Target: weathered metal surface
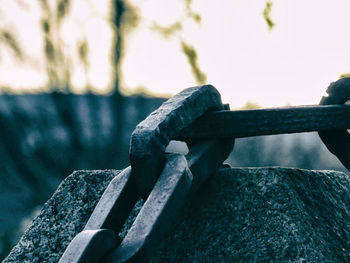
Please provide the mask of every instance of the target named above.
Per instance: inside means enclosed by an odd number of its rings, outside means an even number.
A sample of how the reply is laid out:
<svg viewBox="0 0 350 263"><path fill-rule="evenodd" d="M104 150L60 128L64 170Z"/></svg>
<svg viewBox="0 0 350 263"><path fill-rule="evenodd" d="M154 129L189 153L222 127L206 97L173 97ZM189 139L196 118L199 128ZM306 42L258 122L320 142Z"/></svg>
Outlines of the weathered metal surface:
<svg viewBox="0 0 350 263"><path fill-rule="evenodd" d="M216 89L210 85L195 87L186 89L176 95L167 101L138 125L132 134L130 144L130 162L133 169L133 178L142 196L146 198L156 181L164 165L164 154L165 148L171 140L181 130L189 125L195 120L209 110L219 110L223 109L220 95Z"/></svg>
<svg viewBox="0 0 350 263"><path fill-rule="evenodd" d="M345 146L350 146L349 135L345 129L350 127L350 106L339 105L325 106L310 106L240 111L222 111L229 107L222 105L220 95L214 87L208 85L184 90L169 100L137 126L131 137L130 154L131 167L126 169L110 183L84 229L71 243L65 253L63 259L73 258L73 260L64 262L79 262L83 258L88 262L96 262L97 258L104 262L147 262L161 239L170 229L184 203L209 176L219 168L233 148L234 138L260 135L314 131L325 131L336 128L335 133L326 134L326 139L332 142L327 146L339 158L348 169L350 149L339 144L339 138L345 140ZM117 248L117 235L140 195L146 200L128 233ZM330 96L323 99L322 104L344 103L349 97L350 93L346 80L336 85L328 91ZM182 140L188 143L190 149L186 157L178 154L165 154L165 148L172 139ZM88 257L95 246L104 252L96 257ZM97 229L107 228L115 231L110 233ZM340 135L335 139L334 134ZM103 253L107 253L102 259ZM333 140L337 140L334 145Z"/></svg>
<svg viewBox="0 0 350 263"><path fill-rule="evenodd" d="M152 253L156 248L161 238L167 233L177 217L180 209L184 201L213 173L219 168L222 163L228 156L232 149L234 140L211 141L199 143L193 146L185 159L182 155L170 154L163 171L157 182L127 235L123 240L119 247L109 254L106 262L114 263L119 262L147 262L151 257Z"/></svg>
<svg viewBox="0 0 350 263"><path fill-rule="evenodd" d="M350 128L347 126L345 127L330 127L333 129L329 131L323 131L319 132L320 137L330 152L337 156L337 157L346 168L350 171L350 136L346 128ZM350 79L349 77L343 78L333 83L327 88L328 97L323 97L320 103L322 105L339 104L343 104L350 100ZM350 122L350 118L348 115L347 118L346 123Z"/></svg>
<svg viewBox="0 0 350 263"><path fill-rule="evenodd" d="M308 106L290 107L250 110L224 111L219 111L209 112L205 114L192 124L180 132L174 139L184 141L194 139L201 139L203 140L225 138L236 138L265 135L304 132L319 131L334 129L343 129L350 128L350 106L346 105L338 105L318 106Z"/></svg>
<svg viewBox="0 0 350 263"><path fill-rule="evenodd" d="M78 263L95 262L99 262L106 253L117 246L121 241L120 237L112 231L107 229L102 229L98 230L86 230L80 233L73 239L68 248L60 259L59 263L71 263L73 262Z"/></svg>
<svg viewBox="0 0 350 263"><path fill-rule="evenodd" d="M169 229L191 188L192 176L189 170L186 159L183 155L173 154L169 155L164 170L160 173L164 165L165 148L171 139L181 130L209 110L221 110L228 107L222 105L220 95L214 87L208 85L204 86L186 89L163 104L159 109L154 112L144 121L138 125L133 134L131 140L130 158L133 168L128 167L111 181L93 212L84 229L72 242L66 250L65 255L73 255L73 263L80 258L82 254L90 253L91 245L96 239L90 230L94 231L105 228L112 230L117 234L121 229L132 208L141 194L146 198L152 189L151 195L147 199L132 227L120 246L116 250L110 258L120 258L120 261L147 259L159 240ZM216 141L192 144L188 159L196 174L195 185L197 186L219 167L227 157L233 146L232 138L230 142ZM93 259L87 262L95 262ZM206 166L207 169L200 168Z"/></svg>
<svg viewBox="0 0 350 263"><path fill-rule="evenodd" d="M70 243L60 261L60 263L77 262L98 262L106 253L109 250L116 247L121 241L118 235L137 200L139 197L136 187L131 179L131 167L127 167L110 182L99 201L85 226L83 231L78 234Z"/></svg>
<svg viewBox="0 0 350 263"><path fill-rule="evenodd" d="M191 194L195 193L195 192L200 186L203 183L217 170L219 169L223 162L227 159L233 148L234 144L234 139L230 139L226 140L217 140L205 141L197 144L191 147L189 152L186 156L187 161L190 169L193 175L193 180L191 190Z"/></svg>
<svg viewBox="0 0 350 263"><path fill-rule="evenodd" d="M118 248L113 251L104 261L116 263L119 262L147 262L150 257L153 250L159 241L170 228L178 214L181 207L190 188L192 180L192 175L188 168L187 161L183 155L173 154L168 155L166 164L157 182L130 229Z"/></svg>
<svg viewBox="0 0 350 263"><path fill-rule="evenodd" d="M139 195L135 186L131 179L131 166L125 169L117 176L112 180L104 192L87 223L84 230L95 230L99 229L104 228L110 229L118 233L121 229L130 212L137 201L139 197Z"/></svg>

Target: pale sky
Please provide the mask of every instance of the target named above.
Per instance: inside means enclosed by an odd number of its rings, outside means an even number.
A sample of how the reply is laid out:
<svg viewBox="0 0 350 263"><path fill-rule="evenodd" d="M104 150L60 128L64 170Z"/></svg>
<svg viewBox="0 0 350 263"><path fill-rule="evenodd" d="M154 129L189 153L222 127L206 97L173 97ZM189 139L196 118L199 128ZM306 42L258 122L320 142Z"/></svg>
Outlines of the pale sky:
<svg viewBox="0 0 350 263"><path fill-rule="evenodd" d="M350 36L348 27L350 23L350 1L342 0L327 1L323 0L275 0L272 9L271 19L277 24L270 33L261 13L265 4L265 0L193 0L192 9L201 15L202 21L199 25L189 18L184 20L183 36L185 41L194 46L198 53L199 66L207 76L207 82L215 86L222 95L223 101L230 104L232 108L239 107L250 101L265 106L281 106L287 104L297 105L318 103L330 82L334 81L343 73L350 72ZM123 81L126 88L133 89L144 87L153 92L174 94L187 87L196 85L186 58L182 53L179 39L175 37L166 39L150 29L154 21L163 26L168 26L184 16L184 1L164 0L131 0L132 4L137 7L140 17L140 24L127 38L126 53L123 64ZM72 10L71 19L63 30L68 38L67 45L74 45L74 41L82 37L86 33L90 45L91 65L89 72L89 81L100 90L105 90L110 82L110 68L108 55L111 48L110 43L111 32L106 22L107 6L96 1L97 12L84 6L84 0L75 0L75 5ZM33 67L25 67L12 62L7 56L1 55L0 83L24 88L45 85L44 62L36 61ZM40 44L40 31L29 23L25 23L30 36L28 52L33 58L38 60L41 51ZM81 67L72 73L72 83L81 91L87 80ZM72 56L72 63L79 66L79 61ZM21 33L24 41L28 41L25 34ZM18 19L26 19L23 14Z"/></svg>

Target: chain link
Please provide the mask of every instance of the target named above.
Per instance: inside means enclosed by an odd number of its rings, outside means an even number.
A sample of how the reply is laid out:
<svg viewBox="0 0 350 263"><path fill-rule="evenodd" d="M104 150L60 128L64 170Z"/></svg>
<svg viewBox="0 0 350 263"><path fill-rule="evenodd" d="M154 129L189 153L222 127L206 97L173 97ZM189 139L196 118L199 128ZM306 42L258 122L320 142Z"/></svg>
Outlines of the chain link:
<svg viewBox="0 0 350 263"><path fill-rule="evenodd" d="M214 87L208 85L186 89L169 100L137 126L131 137L130 157L131 167L126 168L116 177L109 184L94 210L83 231L73 239L60 259L60 263L75 262L148 262L158 242L171 228L183 204L207 178L217 170L228 156L233 147L234 139L218 140L200 142L188 141L190 148L189 153L185 156L177 154L165 154L165 149L172 138L207 111L227 109L228 105L222 105L220 95ZM146 201L124 239L121 241L118 234L136 202L141 197ZM93 251L97 252L92 256Z"/></svg>
<svg viewBox="0 0 350 263"><path fill-rule="evenodd" d="M110 182L83 230L73 239L60 259L60 263L75 262L148 262L161 239L168 233L183 205L203 182L220 167L233 148L234 138L249 136L310 131L317 131L329 150L336 155L349 171L350 165L350 137L346 129L350 127L350 109L345 106L322 106L300 107L251 111L221 111L229 108L221 103L220 95L214 87L208 85L187 89L174 96L137 126L131 137L130 158L131 164ZM322 99L321 104L344 104L350 97L350 77L333 83L328 90L329 96ZM145 202L123 241L118 235L139 197L143 198ZM165 148L172 139L179 139L187 142L190 149L186 156L172 153L166 155Z"/></svg>

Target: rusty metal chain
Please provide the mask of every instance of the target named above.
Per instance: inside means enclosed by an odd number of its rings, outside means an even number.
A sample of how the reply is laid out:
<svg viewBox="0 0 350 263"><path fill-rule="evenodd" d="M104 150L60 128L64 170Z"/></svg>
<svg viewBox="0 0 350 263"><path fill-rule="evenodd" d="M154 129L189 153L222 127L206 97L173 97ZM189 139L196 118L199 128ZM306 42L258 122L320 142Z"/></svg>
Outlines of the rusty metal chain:
<svg viewBox="0 0 350 263"><path fill-rule="evenodd" d="M206 112L213 110L222 110L226 108L221 102L220 95L214 87L208 85L186 89L166 102L146 119L138 125L132 135L130 153L131 167L126 168L115 178L111 182L106 189L82 232L77 235L68 246L59 262L147 262L160 238L169 230L186 199L214 172L220 167L223 161L227 158L233 147L234 139L216 140L201 142L190 141L189 153L185 156L177 154L165 154L165 149L169 142L182 130ZM121 241L118 234L136 202L140 196L146 201L124 239ZM93 255L92 250L98 252Z"/></svg>
<svg viewBox="0 0 350 263"><path fill-rule="evenodd" d="M218 169L232 150L235 138L260 135L313 131L320 131L320 136L332 153L336 155L349 170L349 135L342 137L347 143L340 142L334 137L344 133L344 129L350 128L350 106L333 105L329 106L311 106L243 111L228 111L228 106L222 105L220 95L214 87L208 85L186 89L170 99L137 126L131 137L130 158L131 165L125 169L110 182L83 230L71 242L59 262L148 262L157 244L171 228L184 203L206 179ZM348 79L335 84L337 92L329 88L329 97L321 101L321 104L342 104L349 98ZM118 235L135 204L141 196L145 202L123 241ZM182 140L188 143L190 149L187 155L165 153L165 148L172 139Z"/></svg>
<svg viewBox="0 0 350 263"><path fill-rule="evenodd" d="M337 157L346 168L350 171L350 136L346 128L349 128L349 126L343 128L333 127L333 129L319 132L320 137L330 152L337 156ZM328 96L322 98L320 104L322 105L343 104L350 100L350 79L349 77L343 78L333 83L329 86L327 90Z"/></svg>

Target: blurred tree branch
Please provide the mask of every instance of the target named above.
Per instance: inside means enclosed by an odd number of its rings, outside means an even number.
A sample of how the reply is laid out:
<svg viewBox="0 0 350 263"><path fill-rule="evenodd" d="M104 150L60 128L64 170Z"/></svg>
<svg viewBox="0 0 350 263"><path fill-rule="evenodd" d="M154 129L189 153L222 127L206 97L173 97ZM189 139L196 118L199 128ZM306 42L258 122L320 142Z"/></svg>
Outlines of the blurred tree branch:
<svg viewBox="0 0 350 263"><path fill-rule="evenodd" d="M272 21L271 16L271 14L273 2L269 0L267 0L266 3L265 7L263 11L263 16L268 26L269 30L272 30L275 25L276 24Z"/></svg>
<svg viewBox="0 0 350 263"><path fill-rule="evenodd" d="M65 49L65 43L61 34L61 30L65 20L69 17L74 0L38 0L31 3L21 0L13 1L21 8L30 12L31 4L35 3L39 5L41 13L40 29L43 37L43 53L45 57L45 65L47 77L47 86L48 90L62 91L66 92L71 90L71 77L73 69L73 64L70 52ZM111 63L113 70L112 76L113 90L119 93L122 74L120 69L124 53L125 37L130 31L138 26L140 19L136 8L130 5L128 0L110 0L110 14L108 18L102 17L110 25L114 32L112 47ZM192 8L193 0L181 0L184 5L184 15L169 26L163 26L154 22L150 29L158 33L165 38L176 37L179 42L180 47L190 66L194 78L198 84L202 84L206 82L207 76L200 67L198 60L198 55L195 47L183 39L183 31L184 23L189 19L193 21L197 24L201 23L202 19L199 13L195 12ZM0 9L0 47L5 47L18 61L24 61L28 58L21 45L11 24L4 19L4 10L6 10L4 3ZM86 36L86 32L83 30L84 36L77 40L74 51L84 70L86 81L86 91L91 91L91 87L89 79L89 69L91 65L89 59L90 53L89 43ZM271 19L272 1L267 0L263 12L263 16L270 30L276 25ZM92 1L88 0L87 2L91 10L95 7ZM104 16L95 11L98 17ZM85 27L84 23L78 26Z"/></svg>

